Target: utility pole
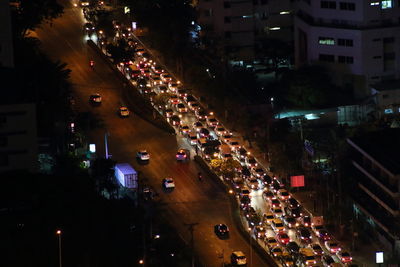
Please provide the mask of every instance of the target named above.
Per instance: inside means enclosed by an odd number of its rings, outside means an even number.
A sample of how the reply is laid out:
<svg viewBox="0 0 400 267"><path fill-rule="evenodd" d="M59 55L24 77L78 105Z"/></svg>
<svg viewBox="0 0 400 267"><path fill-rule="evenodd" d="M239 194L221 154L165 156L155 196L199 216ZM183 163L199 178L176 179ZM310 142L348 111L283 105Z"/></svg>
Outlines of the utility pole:
<svg viewBox="0 0 400 267"><path fill-rule="evenodd" d="M200 223L188 223L190 224L185 224L183 225L187 226L189 231L190 231L191 237L190 244L191 242L192 258L192 267L196 266L195 265L194 254L194 226L198 225Z"/></svg>

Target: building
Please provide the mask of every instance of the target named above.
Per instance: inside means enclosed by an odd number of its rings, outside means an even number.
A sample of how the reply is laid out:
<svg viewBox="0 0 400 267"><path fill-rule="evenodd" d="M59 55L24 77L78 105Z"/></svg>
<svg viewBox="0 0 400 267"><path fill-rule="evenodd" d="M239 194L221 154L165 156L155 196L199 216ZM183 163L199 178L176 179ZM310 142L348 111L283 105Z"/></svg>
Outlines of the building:
<svg viewBox="0 0 400 267"><path fill-rule="evenodd" d="M393 252L398 256L400 252L400 163L398 155L400 148L400 129L386 129L380 131L369 133L361 137L347 139L350 149L350 157L352 172L348 174L349 183L354 182L356 186L352 190L353 205L355 217L363 226L363 230L367 232L372 239L379 240L388 252Z"/></svg>
<svg viewBox="0 0 400 267"><path fill-rule="evenodd" d="M8 67L10 68L14 67L13 44L12 39L11 24L10 9L8 1L0 1L0 67Z"/></svg>
<svg viewBox="0 0 400 267"><path fill-rule="evenodd" d="M377 112L379 117L386 116L400 116L400 80L395 81L387 81L375 84L371 86L371 94L373 97Z"/></svg>
<svg viewBox="0 0 400 267"><path fill-rule="evenodd" d="M292 29L292 13L290 0L201 0L194 2L198 13L198 23L200 26L200 36L206 49L215 49L217 53L227 58L232 65L241 65L247 66L263 57L262 50L262 43L267 38L276 38L290 42L293 36Z"/></svg>
<svg viewBox="0 0 400 267"><path fill-rule="evenodd" d="M295 60L297 67L306 64L322 64L327 66L333 73L338 84L346 86L354 90L356 97L361 98L369 96L369 85L388 80L400 79L400 23L399 16L400 12L399 1L389 0L346 0L340 1L332 0L328 1L314 0L297 0L296 15L294 21Z"/></svg>
<svg viewBox="0 0 400 267"><path fill-rule="evenodd" d="M22 170L35 171L37 167L37 141L36 118L36 104L14 104L0 104L0 172L12 170Z"/></svg>

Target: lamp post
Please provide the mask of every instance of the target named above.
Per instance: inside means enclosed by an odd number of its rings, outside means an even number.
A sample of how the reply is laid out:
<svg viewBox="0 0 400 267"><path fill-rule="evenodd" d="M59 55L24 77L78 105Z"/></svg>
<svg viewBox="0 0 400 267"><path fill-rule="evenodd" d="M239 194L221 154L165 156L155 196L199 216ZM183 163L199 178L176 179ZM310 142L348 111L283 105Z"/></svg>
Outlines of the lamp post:
<svg viewBox="0 0 400 267"><path fill-rule="evenodd" d="M250 267L254 266L252 264L252 239L251 232L252 228L250 227L248 228L249 232L249 238L250 254Z"/></svg>
<svg viewBox="0 0 400 267"><path fill-rule="evenodd" d="M61 230L57 230L56 233L58 237L59 249L59 267L62 267L62 259L61 244L61 236L62 232Z"/></svg>

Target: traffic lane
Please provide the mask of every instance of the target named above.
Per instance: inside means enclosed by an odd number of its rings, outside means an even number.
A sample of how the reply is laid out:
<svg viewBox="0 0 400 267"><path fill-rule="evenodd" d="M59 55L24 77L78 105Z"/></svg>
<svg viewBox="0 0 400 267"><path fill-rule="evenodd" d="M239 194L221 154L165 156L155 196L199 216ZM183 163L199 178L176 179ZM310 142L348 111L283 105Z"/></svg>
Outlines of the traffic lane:
<svg viewBox="0 0 400 267"><path fill-rule="evenodd" d="M110 153L114 154L114 159L118 159L122 161L129 161L139 169L142 168L145 174L150 169L150 176L159 178L150 179L155 186L160 185L160 181L167 171L171 169L171 172L186 173L183 179L179 179L179 175L176 177L177 185L182 188L180 193L174 192L166 197L174 201L182 203L183 211L175 218L181 218L186 216L191 221L193 214L201 214L202 225L208 230L214 223L208 223L208 211L201 213L204 208L200 205L197 211L193 212L192 207L189 203L197 201L204 204L199 198L211 200L213 204L209 204L218 211L220 215L224 215L225 208L215 205L216 193L213 191L220 190L211 181L205 180L201 188L196 182L195 176L198 171L196 164L188 164L188 170L184 170L184 166L178 164L174 159L177 147L173 137L158 130L142 120L134 116L126 120L122 120L115 115L115 109L118 105L118 98L116 90L112 90L115 85L107 79L99 89L104 98L103 103L100 107L94 108L88 104L88 97L91 93L88 85L84 86L77 86L76 90L78 93L77 105L86 110L91 110L99 114L103 117L108 129L110 133ZM98 83L98 77L104 76L100 73L97 77L92 77L95 71L90 72L86 67L82 67L85 60L85 56L75 56L74 53L69 53L73 56L66 57L68 63L68 59L73 59L70 64L74 71L71 76L74 81L81 81L90 84ZM143 148L143 143L149 150L154 151L151 162L156 162L156 168L151 168L150 165L145 166L139 165L135 162L134 157L135 153L139 146ZM104 136L105 130L99 128L94 134L93 140L98 144L99 153L104 154ZM61 53L68 54L69 45L65 42L60 42L52 52L54 54ZM95 70L103 70L102 64L96 64ZM54 42L48 43L44 41L50 48L56 44ZM165 145L173 147L168 149L169 152L165 152ZM235 245L231 247L236 249L241 246ZM56 37L50 37L51 41ZM242 239L240 243L245 244ZM75 59L79 59L77 64ZM175 163L175 168L171 168ZM218 221L223 221L223 219L218 219ZM187 232L184 227L183 232ZM203 251L201 246L199 251ZM206 251L204 255L209 255ZM149 132L154 133L149 135Z"/></svg>

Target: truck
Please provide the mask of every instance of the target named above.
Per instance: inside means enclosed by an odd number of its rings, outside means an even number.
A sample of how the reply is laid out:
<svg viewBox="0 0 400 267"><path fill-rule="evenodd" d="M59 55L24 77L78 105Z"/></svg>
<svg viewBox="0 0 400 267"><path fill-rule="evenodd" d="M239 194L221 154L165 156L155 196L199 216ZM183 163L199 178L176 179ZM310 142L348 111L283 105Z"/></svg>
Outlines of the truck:
<svg viewBox="0 0 400 267"><path fill-rule="evenodd" d="M135 189L135 191L138 187L138 177L137 173L131 165L127 163L119 163L114 166L115 176L121 185L129 189Z"/></svg>

